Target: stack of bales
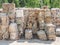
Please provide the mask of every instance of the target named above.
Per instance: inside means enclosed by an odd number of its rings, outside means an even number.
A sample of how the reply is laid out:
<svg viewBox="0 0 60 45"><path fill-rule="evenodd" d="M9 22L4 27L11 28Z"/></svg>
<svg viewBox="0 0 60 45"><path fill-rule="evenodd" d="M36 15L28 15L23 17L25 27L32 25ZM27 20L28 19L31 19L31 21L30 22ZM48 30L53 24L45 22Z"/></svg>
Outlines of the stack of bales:
<svg viewBox="0 0 60 45"><path fill-rule="evenodd" d="M45 29L47 36L48 40L55 40L56 39L55 28L56 28L55 25L51 24L46 24Z"/></svg>
<svg viewBox="0 0 60 45"><path fill-rule="evenodd" d="M13 40L11 39L15 40L18 39L18 33L17 24L15 22L15 4L11 3L3 3L2 8L3 6L3 12L7 14L7 16L9 19L9 29L5 32L9 31L10 39ZM8 19L7 18L7 20L8 20ZM5 25L5 27L6 27L6 26Z"/></svg>
<svg viewBox="0 0 60 45"><path fill-rule="evenodd" d="M39 29L44 30L45 22L44 21L44 17L45 13L44 9L40 9L38 17Z"/></svg>
<svg viewBox="0 0 60 45"><path fill-rule="evenodd" d="M36 33L38 29L37 29L37 14L36 13L35 10L31 9L30 10L28 9L29 14L28 12L27 23L26 23L26 30L31 30L27 32L30 32L31 31L31 34L33 33L33 34L36 34ZM31 35L30 34L27 34L30 35L30 37L34 37ZM25 32L26 32L26 31ZM26 34L26 33L25 33ZM28 36L27 36L28 37Z"/></svg>
<svg viewBox="0 0 60 45"><path fill-rule="evenodd" d="M47 37L45 31L45 20L44 22L45 14L45 10L44 9L40 9L38 16L38 22L39 26L38 24L39 30L38 32L37 30L37 34L40 40L47 40Z"/></svg>
<svg viewBox="0 0 60 45"><path fill-rule="evenodd" d="M0 13L0 34L3 36L0 36L2 40L3 39L8 39L9 36L8 31L9 20L7 14L5 13Z"/></svg>
<svg viewBox="0 0 60 45"><path fill-rule="evenodd" d="M45 9L45 29L47 36L49 40L55 40L56 36L55 31L55 25L53 24L53 20L50 9Z"/></svg>
<svg viewBox="0 0 60 45"><path fill-rule="evenodd" d="M49 39L49 40L55 40L56 37L56 35L55 35L55 28L57 27L54 24L55 21L53 22L54 19L57 17L54 17L54 15L52 17L50 9L47 8L45 9L45 8L44 9L35 9L35 8L18 9L15 11L15 4L12 3L4 3L2 6L3 7L3 13L0 13L1 16L0 16L0 20L1 22L0 22L0 29L1 29L0 34L1 36L0 37L1 39L8 39L10 35L10 38L11 40L16 40L16 39L19 39L22 33L22 35L25 33L25 37L26 39L32 39L33 38L33 34L37 34L40 40L46 40ZM58 18L59 16L57 16ZM15 12L16 12L16 15ZM59 12L58 15L59 15ZM7 13L5 14L5 13ZM58 23L58 24L60 24ZM56 13L56 12L55 12ZM53 18L54 17L54 18ZM57 23L56 23L57 24Z"/></svg>
<svg viewBox="0 0 60 45"><path fill-rule="evenodd" d="M12 40L16 40L19 39L18 34L17 24L15 23L10 23L9 28L10 39Z"/></svg>
<svg viewBox="0 0 60 45"><path fill-rule="evenodd" d="M24 14L22 9L20 10L16 10L16 22L18 27L19 33L19 35L23 34L24 26Z"/></svg>
<svg viewBox="0 0 60 45"><path fill-rule="evenodd" d="M42 10L41 9L39 15L38 16L39 29L40 31L37 32L37 34L40 39L42 39L42 40L47 40L48 39L48 40L55 40L56 37L56 34L55 34L55 28L56 26L53 24L53 18L52 17L50 9L42 9ZM42 33L44 34L45 36L42 35ZM39 32L42 32L42 33ZM43 32L44 32L44 33ZM42 36L41 35L42 35ZM42 38L41 38L42 37Z"/></svg>
<svg viewBox="0 0 60 45"><path fill-rule="evenodd" d="M54 23L56 26L56 35L60 35L60 9L58 8L52 8L51 11L53 16L54 22Z"/></svg>
<svg viewBox="0 0 60 45"><path fill-rule="evenodd" d="M5 14L6 12L9 18L9 21L12 22L16 21L15 20L15 4L13 3L3 3L2 8L3 6L3 11Z"/></svg>

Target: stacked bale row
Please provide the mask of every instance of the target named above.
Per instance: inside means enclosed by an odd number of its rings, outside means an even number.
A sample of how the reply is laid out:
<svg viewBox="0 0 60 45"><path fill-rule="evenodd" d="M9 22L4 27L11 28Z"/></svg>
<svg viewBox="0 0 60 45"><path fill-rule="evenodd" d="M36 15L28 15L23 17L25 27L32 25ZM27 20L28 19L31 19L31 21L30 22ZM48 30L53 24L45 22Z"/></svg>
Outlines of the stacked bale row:
<svg viewBox="0 0 60 45"><path fill-rule="evenodd" d="M3 13L6 13L9 20L8 19L8 23L9 21L8 26L9 38L9 39L14 40L18 39L19 38L18 35L18 30L17 25L15 21L16 21L15 8L15 4L11 3L5 3L2 5L3 9ZM7 20L2 19L5 21ZM5 26L5 28L6 28L6 27ZM7 33L7 35L8 35L8 34Z"/></svg>
<svg viewBox="0 0 60 45"><path fill-rule="evenodd" d="M8 29L9 20L6 13L0 13L0 39L8 39L9 38Z"/></svg>
<svg viewBox="0 0 60 45"><path fill-rule="evenodd" d="M58 8L52 8L51 10L52 16L54 20L54 25L56 25L56 35L59 36L60 34L60 9Z"/></svg>
<svg viewBox="0 0 60 45"><path fill-rule="evenodd" d="M46 9L45 12L45 24L46 22L45 26L45 30L47 34L48 39L51 40L55 40L56 36L55 31L55 25L53 23L53 17L52 17L50 9Z"/></svg>
<svg viewBox="0 0 60 45"><path fill-rule="evenodd" d="M26 31L28 31L28 34L27 35L30 35L29 37L30 40L33 36L32 36L33 34L36 34L38 30L38 26L37 26L37 16L38 16L38 10L35 10L35 9L28 9L28 10L24 10L25 12L28 12L28 13L25 13L25 15L26 17L25 17L25 20L26 20L26 28L25 28L25 32L26 32L25 34L27 33ZM25 38L27 38L28 36L25 35ZM30 34L32 34L31 36ZM32 37L30 38L30 37ZM26 20L27 19L27 20ZM29 33L30 33L30 34Z"/></svg>
<svg viewBox="0 0 60 45"><path fill-rule="evenodd" d="M45 36L41 35L43 36L42 39L44 40L48 40L46 39L51 40L55 40L56 36L55 31L55 25L53 23L53 18L52 18L50 9L42 9L39 14L38 18L39 20L38 19L39 23L40 27L39 25L40 28L39 29L45 32ZM37 35L39 33L38 31ZM40 20L39 18L40 16ZM39 37L41 37L40 35ZM42 17L42 18L41 19L41 17ZM53 25L54 25L54 26L53 27ZM52 32L52 30L53 30L53 31ZM52 33L52 34L51 35L51 33ZM44 37L46 38L43 38Z"/></svg>
<svg viewBox="0 0 60 45"><path fill-rule="evenodd" d="M1 38L2 39L8 39L15 40L20 38L22 34L23 36L25 33L25 38L28 39L32 39L34 34L38 34L36 35L38 36L40 40L55 40L56 37L55 32L55 25L54 25L51 13L50 9L34 9L36 8L32 9L34 8L29 9L31 8L27 9L26 8L24 9L19 9L15 10L15 4L11 3L5 3L2 5L3 9L3 13L0 13L1 16L0 17L1 23L0 21L0 25L1 31L0 29L1 35L0 39ZM4 31L5 31L5 32L4 33ZM3 32L3 33L2 34L2 32Z"/></svg>

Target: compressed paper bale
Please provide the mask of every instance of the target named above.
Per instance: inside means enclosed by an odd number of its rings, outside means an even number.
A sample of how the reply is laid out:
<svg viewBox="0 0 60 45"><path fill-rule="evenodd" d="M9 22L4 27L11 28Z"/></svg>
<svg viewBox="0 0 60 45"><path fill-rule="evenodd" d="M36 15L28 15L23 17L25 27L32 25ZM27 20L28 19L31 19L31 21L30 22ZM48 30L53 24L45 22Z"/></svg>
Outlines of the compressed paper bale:
<svg viewBox="0 0 60 45"><path fill-rule="evenodd" d="M38 33L37 34L40 40L47 40L47 35L46 37L45 31L41 30L40 30L36 32Z"/></svg>
<svg viewBox="0 0 60 45"><path fill-rule="evenodd" d="M4 25L8 25L9 23L9 19L7 15L5 14L7 13L0 13L1 24Z"/></svg>
<svg viewBox="0 0 60 45"><path fill-rule="evenodd" d="M18 32L17 24L15 23L10 23L9 28L9 32Z"/></svg>
<svg viewBox="0 0 60 45"><path fill-rule="evenodd" d="M4 39L8 39L9 38L8 27L5 25L1 25L1 30L0 31L2 35L3 40Z"/></svg>
<svg viewBox="0 0 60 45"><path fill-rule="evenodd" d="M60 36L60 28L56 28L56 35L59 36Z"/></svg>
<svg viewBox="0 0 60 45"><path fill-rule="evenodd" d="M10 33L10 39L13 40L18 40L19 38L18 33L14 32L15 33Z"/></svg>
<svg viewBox="0 0 60 45"><path fill-rule="evenodd" d="M55 40L56 36L56 34L55 30L56 26L52 24L46 24L45 29L46 32L49 40Z"/></svg>
<svg viewBox="0 0 60 45"><path fill-rule="evenodd" d="M9 26L9 27L10 39L13 40L17 40L18 38L18 31L17 24L15 23L11 23Z"/></svg>
<svg viewBox="0 0 60 45"><path fill-rule="evenodd" d="M20 10L16 10L16 17L20 17L24 18L24 13L22 9Z"/></svg>
<svg viewBox="0 0 60 45"><path fill-rule="evenodd" d="M10 19L11 17L11 19L15 18L15 4L13 3L3 3L2 8L3 6L3 12L7 13Z"/></svg>
<svg viewBox="0 0 60 45"><path fill-rule="evenodd" d="M8 14L9 18L13 19L14 17L15 19L15 5L16 4L13 3L9 4L9 10Z"/></svg>
<svg viewBox="0 0 60 45"><path fill-rule="evenodd" d="M58 17L56 17L55 20L55 25L59 26L60 24L60 18Z"/></svg>
<svg viewBox="0 0 60 45"><path fill-rule="evenodd" d="M33 20L37 20L37 18L38 12L35 10L31 10L28 12L32 12L29 14L29 19L30 21L32 17L32 22Z"/></svg>
<svg viewBox="0 0 60 45"><path fill-rule="evenodd" d="M56 26L52 24L46 24L45 26L45 30L48 32L46 33L53 32L53 34L55 34L55 30Z"/></svg>
<svg viewBox="0 0 60 45"><path fill-rule="evenodd" d="M23 11L24 13L24 20L26 23L29 17L30 14L31 16L32 11L28 9L27 9Z"/></svg>
<svg viewBox="0 0 60 45"><path fill-rule="evenodd" d="M25 32L25 39L32 39L33 35L32 34L32 30L30 29L26 29Z"/></svg>
<svg viewBox="0 0 60 45"><path fill-rule="evenodd" d="M60 17L60 9L58 8L52 8L51 10L52 16L56 17Z"/></svg>
<svg viewBox="0 0 60 45"><path fill-rule="evenodd" d="M56 17L59 17L60 15L60 9L58 8L56 8L56 15L57 13Z"/></svg>
<svg viewBox="0 0 60 45"><path fill-rule="evenodd" d="M45 17L44 21L45 19L45 23L52 23L53 20L52 17L48 16L46 17Z"/></svg>
<svg viewBox="0 0 60 45"><path fill-rule="evenodd" d="M24 15L23 10L16 10L16 23L19 24L24 23Z"/></svg>
<svg viewBox="0 0 60 45"><path fill-rule="evenodd" d="M52 18L50 9L45 9L45 19L44 17L45 23L52 23Z"/></svg>
<svg viewBox="0 0 60 45"><path fill-rule="evenodd" d="M56 24L56 20L55 22L56 18L55 20L57 13L57 12L55 8L52 8L51 10L51 14L53 18L53 21L52 21L55 26Z"/></svg>
<svg viewBox="0 0 60 45"><path fill-rule="evenodd" d="M8 12L8 7L9 9L8 4L9 3L4 3L2 4L3 12L6 13Z"/></svg>
<svg viewBox="0 0 60 45"><path fill-rule="evenodd" d="M51 16L51 12L50 9L45 9L45 17L50 16Z"/></svg>
<svg viewBox="0 0 60 45"><path fill-rule="evenodd" d="M56 17L59 17L60 19L60 10L58 10Z"/></svg>
<svg viewBox="0 0 60 45"><path fill-rule="evenodd" d="M3 39L7 39L5 40L9 39L9 34L7 30L3 35Z"/></svg>
<svg viewBox="0 0 60 45"><path fill-rule="evenodd" d="M38 14L39 14L40 17L44 17L45 13L45 10L44 9L40 9Z"/></svg>
<svg viewBox="0 0 60 45"><path fill-rule="evenodd" d="M50 35L52 34L48 35L48 39L51 40L56 40L56 35Z"/></svg>
<svg viewBox="0 0 60 45"><path fill-rule="evenodd" d="M3 10L3 12L8 13L9 12L13 12L14 11L15 13L15 4L13 3L4 3L2 4Z"/></svg>
<svg viewBox="0 0 60 45"><path fill-rule="evenodd" d="M56 17L56 14L57 12L55 8L52 8L51 11L52 17Z"/></svg>

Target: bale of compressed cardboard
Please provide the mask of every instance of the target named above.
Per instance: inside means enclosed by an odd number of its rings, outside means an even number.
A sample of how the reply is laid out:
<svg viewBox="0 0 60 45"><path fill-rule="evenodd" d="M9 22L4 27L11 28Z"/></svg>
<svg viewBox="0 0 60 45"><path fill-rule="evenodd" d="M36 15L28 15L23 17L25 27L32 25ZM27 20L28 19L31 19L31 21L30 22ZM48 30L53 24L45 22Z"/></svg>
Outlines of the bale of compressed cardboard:
<svg viewBox="0 0 60 45"><path fill-rule="evenodd" d="M12 40L16 40L20 37L18 35L18 31L17 24L16 23L11 23L9 26L9 27L10 39Z"/></svg>
<svg viewBox="0 0 60 45"><path fill-rule="evenodd" d="M10 40L18 40L19 38L18 33L16 32L12 33L10 33Z"/></svg>
<svg viewBox="0 0 60 45"><path fill-rule="evenodd" d="M32 34L32 30L30 29L26 29L25 32L25 39L32 39L33 35Z"/></svg>
<svg viewBox="0 0 60 45"><path fill-rule="evenodd" d="M24 15L23 10L16 10L16 23L19 24L23 23L24 21Z"/></svg>
<svg viewBox="0 0 60 45"><path fill-rule="evenodd" d="M56 38L56 34L55 30L56 26L52 24L46 24L45 29L45 30L47 34L47 36L49 40L55 40Z"/></svg>
<svg viewBox="0 0 60 45"><path fill-rule="evenodd" d="M50 9L45 9L45 17L50 16L52 16L51 13Z"/></svg>
<svg viewBox="0 0 60 45"><path fill-rule="evenodd" d="M9 19L7 15L5 14L7 13L0 13L0 18L2 26L3 25L9 25Z"/></svg>
<svg viewBox="0 0 60 45"><path fill-rule="evenodd" d="M53 21L53 20L51 16L46 16L48 17L45 17L44 21L45 19L45 23L52 23Z"/></svg>
<svg viewBox="0 0 60 45"><path fill-rule="evenodd" d="M10 23L9 28L9 32L18 32L17 24L15 23Z"/></svg>
<svg viewBox="0 0 60 45"><path fill-rule="evenodd" d="M41 30L37 31L37 34L40 40L47 40L47 38L46 34L44 30Z"/></svg>
<svg viewBox="0 0 60 45"><path fill-rule="evenodd" d="M4 3L2 4L3 10L3 12L8 14L9 18L13 19L14 17L15 19L15 4L13 3Z"/></svg>
<svg viewBox="0 0 60 45"><path fill-rule="evenodd" d="M55 25L58 26L60 25L60 17L57 18L56 16L55 21Z"/></svg>
<svg viewBox="0 0 60 45"><path fill-rule="evenodd" d="M60 15L60 9L58 8L52 8L51 10L51 14L53 18L54 21L52 22L56 25L60 25L59 23Z"/></svg>
<svg viewBox="0 0 60 45"><path fill-rule="evenodd" d="M8 29L7 25L1 25L1 30L0 31L2 35L2 39L9 39L9 36Z"/></svg>
<svg viewBox="0 0 60 45"><path fill-rule="evenodd" d="M56 17L57 13L56 9L54 8L52 8L51 11L52 17Z"/></svg>

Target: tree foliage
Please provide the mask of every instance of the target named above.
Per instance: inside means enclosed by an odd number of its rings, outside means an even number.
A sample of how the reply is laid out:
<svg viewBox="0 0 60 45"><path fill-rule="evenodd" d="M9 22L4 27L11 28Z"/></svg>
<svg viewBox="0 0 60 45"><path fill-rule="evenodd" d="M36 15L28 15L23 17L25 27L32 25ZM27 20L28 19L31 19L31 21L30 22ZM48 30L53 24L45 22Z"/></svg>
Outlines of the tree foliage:
<svg viewBox="0 0 60 45"><path fill-rule="evenodd" d="M0 9L2 7L2 3L15 3L16 7L33 7L31 8L38 7L39 8L45 5L49 6L50 8L55 7L56 8L60 8L60 0L0 0Z"/></svg>

